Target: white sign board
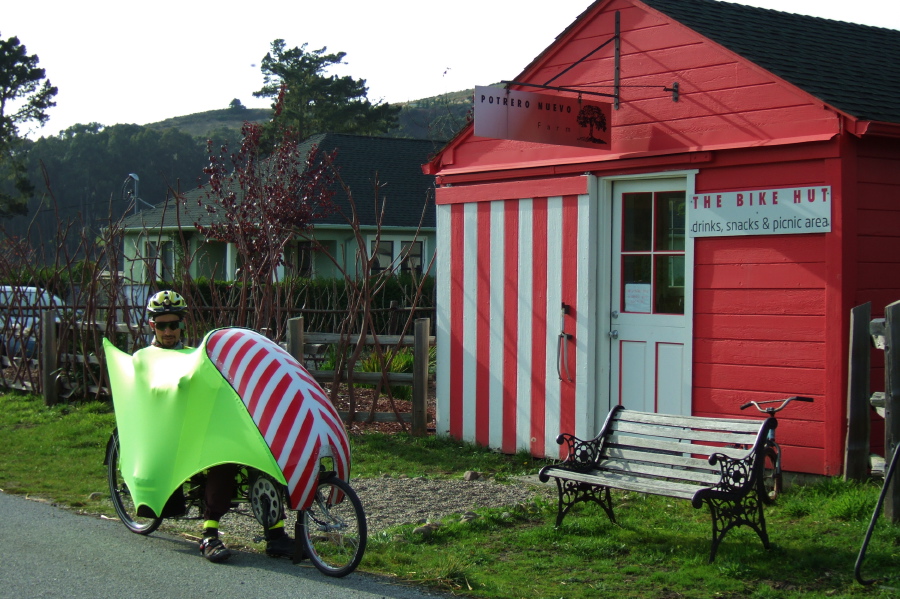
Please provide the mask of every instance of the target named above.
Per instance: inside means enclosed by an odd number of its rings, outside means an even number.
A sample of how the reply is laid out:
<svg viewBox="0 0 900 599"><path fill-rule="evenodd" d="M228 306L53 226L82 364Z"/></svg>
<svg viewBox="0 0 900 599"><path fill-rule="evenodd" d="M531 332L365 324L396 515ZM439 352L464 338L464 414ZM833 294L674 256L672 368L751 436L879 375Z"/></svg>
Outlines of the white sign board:
<svg viewBox="0 0 900 599"><path fill-rule="evenodd" d="M481 137L526 141L609 150L611 146L611 104L576 98L479 86L475 86L474 102L474 135Z"/></svg>
<svg viewBox="0 0 900 599"><path fill-rule="evenodd" d="M652 288L651 284L631 283L625 284L625 312L651 313L652 309Z"/></svg>
<svg viewBox="0 0 900 599"><path fill-rule="evenodd" d="M719 237L724 236L822 233L831 231L832 211L831 187L825 186L695 194L689 197L687 203L687 229L689 237Z"/></svg>

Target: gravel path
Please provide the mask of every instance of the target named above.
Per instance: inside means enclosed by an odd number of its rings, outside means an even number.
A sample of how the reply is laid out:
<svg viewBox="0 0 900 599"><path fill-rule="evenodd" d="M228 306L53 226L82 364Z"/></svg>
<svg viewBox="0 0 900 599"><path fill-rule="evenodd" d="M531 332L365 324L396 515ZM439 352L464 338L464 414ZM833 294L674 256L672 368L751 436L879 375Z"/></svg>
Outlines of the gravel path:
<svg viewBox="0 0 900 599"><path fill-rule="evenodd" d="M478 508L512 506L529 501L540 494L553 499L556 493L554 485L535 483L536 477L518 480L508 484L495 482L484 478L469 481L461 479L409 478L381 477L383 478L351 479L351 485L358 494L365 510L369 534L397 525L439 522L452 514L461 514ZM220 532L228 545L250 548L261 540L262 529L252 516L229 514L221 521ZM198 535L200 531L198 520L164 520L163 528L190 537ZM288 511L287 530L292 532L296 513Z"/></svg>
<svg viewBox="0 0 900 599"><path fill-rule="evenodd" d="M507 484L496 483L486 479L468 481L460 479L447 480L419 477L415 478L388 478L355 480L352 485L359 495L367 515L367 523L370 531L376 531L396 525L439 521L452 514L459 514L482 507L496 507L511 506L528 501L537 494L556 489L553 485L535 485L524 481Z"/></svg>

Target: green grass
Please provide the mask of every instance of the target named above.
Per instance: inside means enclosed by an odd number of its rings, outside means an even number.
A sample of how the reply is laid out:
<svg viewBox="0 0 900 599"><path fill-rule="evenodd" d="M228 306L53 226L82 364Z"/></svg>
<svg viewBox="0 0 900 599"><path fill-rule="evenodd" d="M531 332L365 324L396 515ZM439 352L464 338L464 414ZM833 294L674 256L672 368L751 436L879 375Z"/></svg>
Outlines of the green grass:
<svg viewBox="0 0 900 599"><path fill-rule="evenodd" d="M772 548L766 552L754 532L744 528L731 531L721 545L715 563L707 564L710 540L710 518L707 508L694 510L688 502L619 492L613 495L619 525L612 524L596 506L579 506L568 515L559 530L554 527L556 503L539 498L515 507L476 510L481 517L467 523L451 515L427 539L413 532L414 524L372 534L360 569L470 597L493 598L592 598L603 597L693 598L900 597L900 580L866 588L853 580L854 564L880 489L880 483L850 484L836 478L805 486L792 486L766 513ZM90 513L109 512L108 500L89 500L90 493L107 491L103 454L114 419L108 404L95 402L47 409L38 398L18 395L0 395L0 490L41 497ZM526 455L506 456L452 440L375 434L352 437L354 476L375 477L388 473L392 475L458 477L467 469L491 473L499 480L537 471L541 464ZM896 573L900 550L900 528L881 518L870 544L863 572L867 578Z"/></svg>

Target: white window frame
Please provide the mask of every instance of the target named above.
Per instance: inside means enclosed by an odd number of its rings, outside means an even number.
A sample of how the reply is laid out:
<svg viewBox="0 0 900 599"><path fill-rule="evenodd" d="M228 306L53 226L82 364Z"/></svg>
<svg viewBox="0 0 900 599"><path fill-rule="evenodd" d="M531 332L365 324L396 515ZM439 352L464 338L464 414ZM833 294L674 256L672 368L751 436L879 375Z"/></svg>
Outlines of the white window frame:
<svg viewBox="0 0 900 599"><path fill-rule="evenodd" d="M402 260L404 246L414 243L420 244L421 250L421 254L420 258L421 262L417 276L419 276L425 271L426 259L428 255L428 249L427 238L421 235L417 236L412 233L407 234L381 235L379 238L374 235L368 236L367 241L367 247L371 257L375 247L376 238L380 244L391 243L391 260L389 268L398 274L408 272L404 267ZM373 272L379 272L383 268L377 268Z"/></svg>

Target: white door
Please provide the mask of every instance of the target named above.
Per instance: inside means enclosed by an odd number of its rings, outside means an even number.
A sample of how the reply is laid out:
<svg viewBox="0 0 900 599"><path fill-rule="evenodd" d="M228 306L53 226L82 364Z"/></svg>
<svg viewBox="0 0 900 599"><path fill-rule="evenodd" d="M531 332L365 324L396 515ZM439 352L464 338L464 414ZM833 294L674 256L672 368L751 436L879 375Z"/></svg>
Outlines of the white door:
<svg viewBox="0 0 900 599"><path fill-rule="evenodd" d="M692 277L685 266L693 264L692 245L685 232L686 180L681 178L614 181L612 188L611 274L609 328L607 334L610 344L610 404L638 410L671 414L690 414L691 331L690 320Z"/></svg>

